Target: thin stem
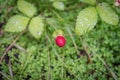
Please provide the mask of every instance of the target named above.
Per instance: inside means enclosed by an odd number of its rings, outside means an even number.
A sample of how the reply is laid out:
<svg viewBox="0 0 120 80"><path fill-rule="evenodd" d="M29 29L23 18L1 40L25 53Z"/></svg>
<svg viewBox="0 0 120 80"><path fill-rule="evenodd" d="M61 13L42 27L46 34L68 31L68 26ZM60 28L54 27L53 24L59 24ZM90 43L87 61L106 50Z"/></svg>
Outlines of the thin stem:
<svg viewBox="0 0 120 80"><path fill-rule="evenodd" d="M110 73L111 75L114 79L115 80L119 80L115 73L111 70L106 62L97 54L96 55L96 51L90 47L86 42L85 44L91 51L92 49L92 53L96 56L98 57L98 58L103 64Z"/></svg>
<svg viewBox="0 0 120 80"><path fill-rule="evenodd" d="M107 70L111 73L112 77L116 80L118 80L118 78L115 73L111 70L106 62L97 54L96 53L93 49L91 49L94 54L100 59L98 60L102 60L101 61L105 66ZM89 46L89 48L90 48L90 47Z"/></svg>
<svg viewBox="0 0 120 80"><path fill-rule="evenodd" d="M87 45L86 47L85 42L80 36L80 42L81 40L82 46L83 46L86 53L88 59L88 63L92 63L92 61L90 53L88 50Z"/></svg>
<svg viewBox="0 0 120 80"><path fill-rule="evenodd" d="M70 35L71 38L75 48L77 52L78 55L79 53L78 48L75 42L75 41L74 37L73 37L71 32L69 28L67 26L66 28L67 30L69 35Z"/></svg>
<svg viewBox="0 0 120 80"><path fill-rule="evenodd" d="M51 73L50 64L51 64L50 57L50 53L48 49L48 79L46 80L51 80Z"/></svg>
<svg viewBox="0 0 120 80"><path fill-rule="evenodd" d="M50 9L61 21L65 21L64 20L57 12L52 9Z"/></svg>
<svg viewBox="0 0 120 80"><path fill-rule="evenodd" d="M0 63L1 65L2 61L7 53L16 42L20 37L22 35L27 31L28 27L29 24L32 18L31 17L27 25L25 30L18 34L15 39L6 49L3 53L2 57L0 59Z"/></svg>
<svg viewBox="0 0 120 80"><path fill-rule="evenodd" d="M13 74L11 62L9 60L9 62L8 66L11 78L13 80Z"/></svg>
<svg viewBox="0 0 120 80"><path fill-rule="evenodd" d="M27 31L25 30L23 31L17 35L17 36L13 42L7 47L2 56L0 59L0 63L1 65L2 61L7 53L10 49L16 42L23 33Z"/></svg>
<svg viewBox="0 0 120 80"><path fill-rule="evenodd" d="M11 80L13 80L9 78L8 75L7 75L4 73L0 71L0 75L1 73L6 79Z"/></svg>
<svg viewBox="0 0 120 80"><path fill-rule="evenodd" d="M79 78L74 74L72 72L70 68L70 67L67 66L64 62L60 56L57 52L50 39L48 35L47 34L46 32L46 36L48 40L49 41L51 46L52 46L55 53L55 54L62 63L64 66L64 67L68 69L68 70L76 79L81 80L80 78Z"/></svg>
<svg viewBox="0 0 120 80"><path fill-rule="evenodd" d="M26 53L27 51L22 47L16 44L13 44L13 46L14 46L21 51Z"/></svg>

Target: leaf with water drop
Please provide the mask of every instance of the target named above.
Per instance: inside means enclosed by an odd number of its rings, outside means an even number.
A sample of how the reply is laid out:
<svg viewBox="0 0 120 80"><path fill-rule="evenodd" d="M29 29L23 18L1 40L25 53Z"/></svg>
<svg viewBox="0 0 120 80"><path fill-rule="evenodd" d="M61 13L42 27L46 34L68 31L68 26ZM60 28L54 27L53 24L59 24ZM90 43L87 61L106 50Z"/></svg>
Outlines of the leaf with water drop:
<svg viewBox="0 0 120 80"><path fill-rule="evenodd" d="M8 21L5 27L5 31L12 32L19 32L23 31L26 27L28 23L29 19L29 18L24 16L18 15L14 15L16 16L11 17Z"/></svg>
<svg viewBox="0 0 120 80"><path fill-rule="evenodd" d="M77 17L75 29L75 31L77 35L82 35L87 32L88 32L93 29L97 22L97 13L95 8L93 7L89 7L87 8L86 8L79 13Z"/></svg>
<svg viewBox="0 0 120 80"><path fill-rule="evenodd" d="M37 39L39 39L44 30L44 25L43 18L41 16L37 16L37 17L32 18L31 23L30 21L29 29L32 35Z"/></svg>
<svg viewBox="0 0 120 80"><path fill-rule="evenodd" d="M37 11L35 6L30 3L26 2L28 1L22 0L18 0L17 5L17 6L19 10L19 11L23 13L29 17L31 17L36 14L36 10Z"/></svg>
<svg viewBox="0 0 120 80"><path fill-rule="evenodd" d="M118 24L119 20L118 15L114 12L116 11L112 10L112 8L106 3L102 3L98 4L96 8L98 12L101 19L102 20L109 24L116 25Z"/></svg>

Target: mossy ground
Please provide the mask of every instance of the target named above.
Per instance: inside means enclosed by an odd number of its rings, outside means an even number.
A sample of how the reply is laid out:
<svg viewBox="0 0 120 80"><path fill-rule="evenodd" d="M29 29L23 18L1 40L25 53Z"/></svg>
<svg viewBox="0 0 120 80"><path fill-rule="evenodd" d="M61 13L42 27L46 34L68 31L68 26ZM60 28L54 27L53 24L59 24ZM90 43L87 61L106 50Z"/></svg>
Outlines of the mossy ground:
<svg viewBox="0 0 120 80"><path fill-rule="evenodd" d="M64 2L66 6L66 8L64 11L60 11L54 8L49 0L27 0L37 6L38 12L38 14L44 16L48 19L49 23L50 24L46 23L45 31L43 33L40 39L36 40L33 36L32 37L29 31L27 31L22 35L19 38L7 52L7 53L0 64L0 80L78 80L115 80L113 79L119 80L120 78L120 29L120 25L114 26L108 24L99 20L97 24L93 30L80 37L76 35L75 34L74 30L77 16L79 12L83 9L89 5L80 2L80 0L69 0ZM4 28L7 22L10 17L16 14L21 14L17 9L16 4L16 0L0 0L0 52L0 56L2 57L6 50L12 43L20 33L12 33L6 32L5 33ZM56 29L54 28L64 30L64 34L67 40L67 44L62 48L60 48L56 45L52 36L52 35L55 30ZM114 6L114 1L108 0L97 0L98 3L103 1L106 2L112 6L119 16L120 14L120 10L119 8Z"/></svg>

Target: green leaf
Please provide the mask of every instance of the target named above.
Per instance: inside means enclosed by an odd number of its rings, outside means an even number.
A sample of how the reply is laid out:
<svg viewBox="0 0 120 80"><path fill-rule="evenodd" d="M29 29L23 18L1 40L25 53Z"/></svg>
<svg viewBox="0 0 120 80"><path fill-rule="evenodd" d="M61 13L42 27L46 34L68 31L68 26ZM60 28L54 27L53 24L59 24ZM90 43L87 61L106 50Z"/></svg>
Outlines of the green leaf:
<svg viewBox="0 0 120 80"><path fill-rule="evenodd" d="M93 29L97 22L97 12L95 8L93 7L89 7L87 8L86 8L83 10L78 14L75 28L75 31L77 35L82 35L87 32L88 32Z"/></svg>
<svg viewBox="0 0 120 80"><path fill-rule="evenodd" d="M91 5L95 5L96 4L96 0L80 0L80 1Z"/></svg>
<svg viewBox="0 0 120 80"><path fill-rule="evenodd" d="M60 10L64 10L65 8L65 7L64 3L59 1L55 1L54 3L53 1L53 5L56 9Z"/></svg>
<svg viewBox="0 0 120 80"><path fill-rule="evenodd" d="M14 15L16 16L11 17L8 21L5 27L5 31L12 32L19 32L23 31L26 27L28 23L29 19L29 18L24 16L18 15Z"/></svg>
<svg viewBox="0 0 120 80"><path fill-rule="evenodd" d="M100 17L102 20L109 24L116 25L118 24L119 20L118 15L114 12L116 11L112 10L112 8L106 3L101 3L96 6L98 7L96 7Z"/></svg>
<svg viewBox="0 0 120 80"><path fill-rule="evenodd" d="M59 29L55 31L54 31L52 35L53 37L54 38L55 38L59 35L63 35L63 31Z"/></svg>
<svg viewBox="0 0 120 80"><path fill-rule="evenodd" d="M31 17L35 15L37 10L36 11L36 7L30 3L29 3L24 0L18 0L17 5L17 6L19 10L19 11L23 13L29 17Z"/></svg>
<svg viewBox="0 0 120 80"><path fill-rule="evenodd" d="M43 18L39 16L35 17L31 20L29 27L29 29L32 35L37 39L39 39L41 35L44 30L44 27Z"/></svg>

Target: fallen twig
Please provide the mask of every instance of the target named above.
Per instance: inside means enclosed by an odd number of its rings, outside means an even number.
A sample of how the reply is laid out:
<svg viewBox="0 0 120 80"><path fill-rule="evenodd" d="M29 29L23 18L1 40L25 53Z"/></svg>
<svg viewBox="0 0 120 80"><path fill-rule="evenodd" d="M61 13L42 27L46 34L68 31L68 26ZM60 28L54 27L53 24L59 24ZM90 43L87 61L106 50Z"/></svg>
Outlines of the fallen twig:
<svg viewBox="0 0 120 80"><path fill-rule="evenodd" d="M24 48L16 44L13 44L13 46L14 46L18 49L23 52L27 52Z"/></svg>
<svg viewBox="0 0 120 80"><path fill-rule="evenodd" d="M16 42L19 38L26 30L25 30L23 31L17 35L17 36L13 42L7 47L2 56L0 59L0 65L3 59L7 53Z"/></svg>

